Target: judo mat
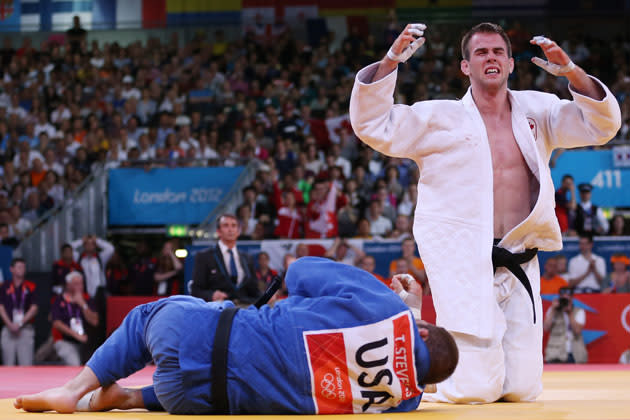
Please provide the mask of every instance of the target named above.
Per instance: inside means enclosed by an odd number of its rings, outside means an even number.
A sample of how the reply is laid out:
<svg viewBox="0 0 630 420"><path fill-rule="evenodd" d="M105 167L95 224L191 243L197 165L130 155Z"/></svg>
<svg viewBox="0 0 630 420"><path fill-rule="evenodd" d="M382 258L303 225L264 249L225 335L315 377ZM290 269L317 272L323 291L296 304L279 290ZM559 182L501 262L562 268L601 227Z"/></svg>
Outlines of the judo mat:
<svg viewBox="0 0 630 420"><path fill-rule="evenodd" d="M498 403L483 405L458 405L422 403L418 412L372 415L340 415L317 417L323 419L352 419L360 417L373 420L386 419L402 420L411 419L423 420L472 419L539 419L588 420L595 419L606 420L621 419L630 420L630 365L547 365L543 374L544 392L536 403ZM76 413L69 415L42 413L28 413L12 408L13 397L23 393L32 393L60 385L75 375L81 369L72 367L36 367L20 368L0 367L0 419L43 420L121 419L150 420L159 417L205 419L232 418L236 416L170 416L165 413L151 413L144 411L115 411L100 413ZM148 367L119 383L124 386L133 387L150 384L154 368ZM282 416L283 420L314 418L316 416ZM238 416L244 418L258 418L263 416ZM272 418L280 416L266 416Z"/></svg>

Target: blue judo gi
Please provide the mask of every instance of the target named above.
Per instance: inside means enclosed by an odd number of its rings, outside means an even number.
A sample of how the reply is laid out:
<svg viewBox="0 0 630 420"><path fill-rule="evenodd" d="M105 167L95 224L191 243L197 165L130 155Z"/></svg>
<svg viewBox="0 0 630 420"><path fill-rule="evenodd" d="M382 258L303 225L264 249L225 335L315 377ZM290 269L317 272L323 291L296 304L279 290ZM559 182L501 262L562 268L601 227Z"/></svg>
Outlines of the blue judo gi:
<svg viewBox="0 0 630 420"><path fill-rule="evenodd" d="M397 295L370 274L360 269L321 258L303 257L291 265L285 280L290 296L272 306L239 310L234 319L228 349L227 392L231 414L322 414L409 411L418 407L422 393L422 381L429 367L429 355L408 308ZM186 414L212 413L211 394L211 357L214 334L221 309L233 305L230 301L209 303L190 296L175 296L133 308L121 325L95 353L87 363L104 387L142 368L152 359L156 365L152 387L143 388L144 404L150 409L165 408L169 413Z"/></svg>

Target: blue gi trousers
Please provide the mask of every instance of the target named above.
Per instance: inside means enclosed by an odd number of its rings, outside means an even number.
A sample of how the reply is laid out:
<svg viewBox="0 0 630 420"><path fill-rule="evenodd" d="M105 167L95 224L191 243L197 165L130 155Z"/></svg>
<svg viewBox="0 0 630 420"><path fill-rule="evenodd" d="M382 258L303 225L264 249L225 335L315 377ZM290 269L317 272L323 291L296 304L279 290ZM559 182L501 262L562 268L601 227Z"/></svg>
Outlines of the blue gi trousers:
<svg viewBox="0 0 630 420"><path fill-rule="evenodd" d="M231 302L206 303L202 300L188 296L176 296L136 307L126 317L121 325L93 355L87 363L98 379L101 386L107 386L145 367L152 359L157 367L153 377L153 386L142 389L145 406L151 410L166 410L171 413L182 414L193 414L208 413L212 411L210 400L210 352L207 352L207 364L203 360L197 366L197 372L192 384L184 369L180 365L180 354L183 342L192 334L203 332L205 336L204 343L211 343L220 311L227 306L234 306ZM204 329L194 321L195 315L200 315L209 323L215 322L214 328Z"/></svg>

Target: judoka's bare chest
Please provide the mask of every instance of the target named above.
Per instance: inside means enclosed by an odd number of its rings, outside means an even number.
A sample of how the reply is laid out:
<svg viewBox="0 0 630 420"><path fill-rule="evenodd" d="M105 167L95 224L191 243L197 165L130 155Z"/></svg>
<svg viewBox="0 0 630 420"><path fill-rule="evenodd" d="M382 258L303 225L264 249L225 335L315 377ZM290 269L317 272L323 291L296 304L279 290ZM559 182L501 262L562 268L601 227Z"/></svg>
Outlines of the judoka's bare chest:
<svg viewBox="0 0 630 420"><path fill-rule="evenodd" d="M493 116L483 116L488 138L488 143L491 151L493 171L493 181L494 223L495 237L501 237L527 217L531 210L530 194L533 176L525 160L514 135L511 118L511 114L507 112L503 117Z"/></svg>

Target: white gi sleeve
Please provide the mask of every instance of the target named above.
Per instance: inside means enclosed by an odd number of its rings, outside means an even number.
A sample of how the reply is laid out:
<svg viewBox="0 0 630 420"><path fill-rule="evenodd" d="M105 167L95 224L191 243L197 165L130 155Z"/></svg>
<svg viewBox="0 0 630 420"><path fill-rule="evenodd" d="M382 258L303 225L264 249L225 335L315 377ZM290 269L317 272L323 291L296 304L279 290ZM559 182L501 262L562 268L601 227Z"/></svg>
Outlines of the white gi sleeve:
<svg viewBox="0 0 630 420"><path fill-rule="evenodd" d="M548 140L554 148L559 147L565 148L580 147L590 145L601 145L606 143L616 135L621 125L621 114L619 104L608 88L596 78L592 77L595 82L600 85L606 95L601 101L580 94L574 91L569 84L569 89L573 97L573 101L559 100L553 107L548 116L548 123L550 135Z"/></svg>
<svg viewBox="0 0 630 420"><path fill-rule="evenodd" d="M356 135L365 143L374 149L389 156L398 157L418 158L427 146L426 142L417 142L426 133L432 119L433 101L418 102L411 106L398 104L395 105L393 96L396 83L397 69L379 80L372 82L373 77L380 63L375 63L360 70L356 77L349 106L351 124Z"/></svg>

